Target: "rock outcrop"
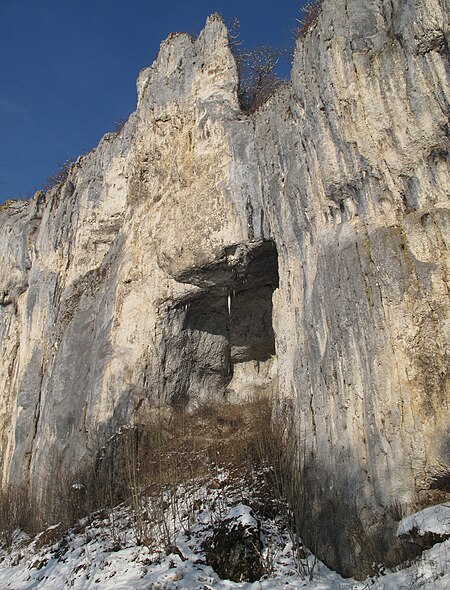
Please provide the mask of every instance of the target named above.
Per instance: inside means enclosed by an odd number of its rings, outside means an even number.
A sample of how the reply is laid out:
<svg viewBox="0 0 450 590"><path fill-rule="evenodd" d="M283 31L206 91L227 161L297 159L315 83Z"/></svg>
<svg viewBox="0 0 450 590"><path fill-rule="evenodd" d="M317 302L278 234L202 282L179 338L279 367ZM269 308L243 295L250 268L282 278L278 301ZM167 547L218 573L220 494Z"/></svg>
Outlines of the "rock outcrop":
<svg viewBox="0 0 450 590"><path fill-rule="evenodd" d="M298 40L290 79L253 115L241 112L237 99L237 70L220 17L211 16L197 39L178 33L164 41L156 61L138 75L138 107L118 134L107 134L95 150L77 159L64 183L28 202L11 202L0 208L0 423L2 482L28 482L34 495L41 498L55 473L92 459L101 443L123 425L138 421L144 408L156 402L184 407L222 396L239 399L260 391L274 392L299 483L305 540L322 559L345 574L364 575L373 562L398 562L405 553L395 535L398 516L449 491L450 467L449 395L447 386L448 320L447 272L449 172L448 6L441 0L324 0L317 22Z"/></svg>

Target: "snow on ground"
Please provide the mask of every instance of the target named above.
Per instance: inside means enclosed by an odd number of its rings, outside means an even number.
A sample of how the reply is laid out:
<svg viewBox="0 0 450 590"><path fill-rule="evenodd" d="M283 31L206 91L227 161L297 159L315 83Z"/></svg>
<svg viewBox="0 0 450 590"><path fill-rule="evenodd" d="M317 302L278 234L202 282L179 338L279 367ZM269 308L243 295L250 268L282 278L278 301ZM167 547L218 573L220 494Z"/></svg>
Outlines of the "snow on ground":
<svg viewBox="0 0 450 590"><path fill-rule="evenodd" d="M448 590L450 586L450 540L435 546L407 569L369 578L363 582L342 578L311 556L302 560L296 559L291 540L280 515L268 510L258 514L264 547L263 558L267 572L261 581L250 583L239 583L223 580L206 564L202 544L212 533L212 526L227 516L251 518L247 506L252 504L251 491L242 480L238 481L222 471L213 482L191 482L191 486L181 486L164 497L164 510L158 518L151 506L157 499L148 499L145 503L146 514L153 514L155 525L147 530L146 544L136 544L136 528L131 509L123 505L111 511L100 511L81 521L65 535L56 540L58 528L54 528L33 539L17 532L13 547L9 552L0 551L0 590L64 590L69 587L78 590L268 590L304 588L311 590L412 590L419 587L428 590ZM53 532L55 540L49 541ZM164 552L163 546L171 547Z"/></svg>

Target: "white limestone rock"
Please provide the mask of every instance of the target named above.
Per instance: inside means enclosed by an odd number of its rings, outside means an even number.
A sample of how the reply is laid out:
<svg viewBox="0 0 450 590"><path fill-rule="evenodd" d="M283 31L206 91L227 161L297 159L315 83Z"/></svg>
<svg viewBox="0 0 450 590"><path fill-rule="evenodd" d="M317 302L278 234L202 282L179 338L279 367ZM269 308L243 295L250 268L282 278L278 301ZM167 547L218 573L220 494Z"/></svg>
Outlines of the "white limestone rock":
<svg viewBox="0 0 450 590"><path fill-rule="evenodd" d="M45 485L58 473L93 459L100 445L122 426L140 422L155 400L183 408L213 397L245 398L253 392L273 392L286 423L286 442L301 486L305 543L315 547L320 558L345 574L366 575L373 561L398 562L405 554L395 535L399 505L405 514L417 501L448 493L450 444L448 413L448 207L450 182L448 160L448 16L445 4L436 0L324 0L318 21L297 44L290 81L252 116L241 112L237 100L237 71L222 21L211 16L196 41L180 33L164 41L156 61L138 76L138 107L118 134L106 134L95 150L77 159L64 183L28 202L9 202L0 208L0 461L3 482L29 482L33 494L45 502Z"/></svg>

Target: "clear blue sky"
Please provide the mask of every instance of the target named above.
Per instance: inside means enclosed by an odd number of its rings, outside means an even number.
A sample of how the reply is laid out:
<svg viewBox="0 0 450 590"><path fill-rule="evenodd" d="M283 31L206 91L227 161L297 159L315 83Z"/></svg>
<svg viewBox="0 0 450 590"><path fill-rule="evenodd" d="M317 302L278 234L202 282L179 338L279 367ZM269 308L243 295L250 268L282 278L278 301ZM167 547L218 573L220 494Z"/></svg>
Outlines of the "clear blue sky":
<svg viewBox="0 0 450 590"><path fill-rule="evenodd" d="M73 158L95 146L104 133L112 129L115 122L124 118L135 109L135 83L139 70L154 61L161 41L171 32L180 30L197 35L209 13L220 12L226 21L236 17L241 21L241 36L248 48L266 42L280 48L287 47L292 43L292 32L304 1L300 0L71 0L0 0L0 203L9 198L25 198L43 186L47 177L56 171L60 162ZM282 74L288 75L287 63Z"/></svg>

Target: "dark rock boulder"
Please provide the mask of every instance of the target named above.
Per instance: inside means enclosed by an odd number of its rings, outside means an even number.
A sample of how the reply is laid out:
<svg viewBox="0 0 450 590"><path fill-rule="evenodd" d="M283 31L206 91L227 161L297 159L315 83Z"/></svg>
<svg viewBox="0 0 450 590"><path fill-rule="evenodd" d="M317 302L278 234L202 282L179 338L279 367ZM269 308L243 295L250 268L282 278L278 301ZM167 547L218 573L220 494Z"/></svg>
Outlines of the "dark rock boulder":
<svg viewBox="0 0 450 590"><path fill-rule="evenodd" d="M229 579L236 582L241 582L245 581L252 582L260 579L264 572L263 564L261 556L262 545L260 537L260 525L248 506L241 504L232 508L224 519L219 523L210 539L206 542L205 547L207 562L218 574L223 579Z"/></svg>

